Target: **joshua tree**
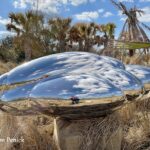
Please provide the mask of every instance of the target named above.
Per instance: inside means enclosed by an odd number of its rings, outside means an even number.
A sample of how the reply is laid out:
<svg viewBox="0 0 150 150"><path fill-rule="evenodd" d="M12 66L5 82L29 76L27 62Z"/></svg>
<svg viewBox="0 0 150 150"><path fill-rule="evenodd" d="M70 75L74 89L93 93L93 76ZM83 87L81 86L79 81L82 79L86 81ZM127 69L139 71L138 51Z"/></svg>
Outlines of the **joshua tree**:
<svg viewBox="0 0 150 150"><path fill-rule="evenodd" d="M148 37L142 27L142 26L149 30L150 30L150 28L145 24L140 22L138 19L137 15L142 15L144 12L141 10L136 8L136 7L128 9L126 7L123 3L119 2L120 3L117 3L113 0L111 0L114 5L124 14L128 17L127 18L124 25L120 35L119 38L119 40L135 42L150 42L149 38ZM133 55L133 50L130 50L130 55Z"/></svg>
<svg viewBox="0 0 150 150"><path fill-rule="evenodd" d="M79 48L78 50L81 51L90 51L91 47L95 44L97 37L96 33L99 31L99 26L97 24L93 23L78 23L71 27L69 34L70 32L69 36L72 44L73 40L74 42L78 42Z"/></svg>
<svg viewBox="0 0 150 150"><path fill-rule="evenodd" d="M25 54L25 58L26 60L30 60L32 58L33 52L33 48L36 47L37 49L37 44L39 47L40 39L40 33L43 28L44 21L43 17L44 16L40 14L36 14L36 13L32 11L28 11L28 12L24 14L22 13L10 13L9 16L10 20L11 18L11 23L7 24L7 30L11 31L12 30L16 32L17 34L16 38L15 39L15 43L20 46L23 50Z"/></svg>
<svg viewBox="0 0 150 150"><path fill-rule="evenodd" d="M78 49L79 51L83 51L83 39L82 39L77 23L76 25L72 26L69 31L69 37L70 47L72 48L73 47L73 43L76 42L78 43L79 48Z"/></svg>
<svg viewBox="0 0 150 150"><path fill-rule="evenodd" d="M104 33L103 39L102 37L104 43L104 47L106 48L109 40L112 39L114 39L114 35L116 26L114 23L107 23L109 24L104 25L106 24L100 25L100 30L103 34Z"/></svg>
<svg viewBox="0 0 150 150"><path fill-rule="evenodd" d="M51 19L48 21L50 33L53 40L53 41L57 43L56 49L57 47L59 53L60 52L66 51L66 45L68 41L68 37L69 31L71 25L71 21L72 21L70 18L62 19L58 17L58 18Z"/></svg>
<svg viewBox="0 0 150 150"><path fill-rule="evenodd" d="M96 24L92 22L93 23L87 24L87 25L85 29L84 36L85 42L84 51L90 51L92 46L96 43L95 42L96 35L99 30L99 26Z"/></svg>

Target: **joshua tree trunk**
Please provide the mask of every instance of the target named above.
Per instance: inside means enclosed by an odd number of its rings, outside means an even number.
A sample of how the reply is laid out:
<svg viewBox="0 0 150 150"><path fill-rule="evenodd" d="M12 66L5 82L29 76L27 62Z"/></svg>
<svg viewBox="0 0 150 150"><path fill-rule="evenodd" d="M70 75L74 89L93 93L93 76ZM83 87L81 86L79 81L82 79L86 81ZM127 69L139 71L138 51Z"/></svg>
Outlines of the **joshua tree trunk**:
<svg viewBox="0 0 150 150"><path fill-rule="evenodd" d="M109 39L106 32L104 35L104 49L107 48L108 44L108 41Z"/></svg>
<svg viewBox="0 0 150 150"><path fill-rule="evenodd" d="M106 49L108 45L108 39L105 39L104 42L104 49Z"/></svg>
<svg viewBox="0 0 150 150"><path fill-rule="evenodd" d="M25 41L24 44L25 60L28 61L30 61L32 57L32 53L31 42L30 44L29 39Z"/></svg>
<svg viewBox="0 0 150 150"><path fill-rule="evenodd" d="M88 39L85 40L85 44L84 51L85 51L89 52L90 48L90 40Z"/></svg>
<svg viewBox="0 0 150 150"><path fill-rule="evenodd" d="M59 52L63 52L62 51L64 52L65 50L65 41L64 40L60 40L59 45Z"/></svg>
<svg viewBox="0 0 150 150"><path fill-rule="evenodd" d="M129 55L131 58L134 54L134 50L133 49L129 49Z"/></svg>
<svg viewBox="0 0 150 150"><path fill-rule="evenodd" d="M79 40L79 51L83 51L83 41L81 40Z"/></svg>
<svg viewBox="0 0 150 150"><path fill-rule="evenodd" d="M85 43L86 49L84 49L88 52L90 52L92 48L93 44L94 46L93 39L87 39L87 41Z"/></svg>

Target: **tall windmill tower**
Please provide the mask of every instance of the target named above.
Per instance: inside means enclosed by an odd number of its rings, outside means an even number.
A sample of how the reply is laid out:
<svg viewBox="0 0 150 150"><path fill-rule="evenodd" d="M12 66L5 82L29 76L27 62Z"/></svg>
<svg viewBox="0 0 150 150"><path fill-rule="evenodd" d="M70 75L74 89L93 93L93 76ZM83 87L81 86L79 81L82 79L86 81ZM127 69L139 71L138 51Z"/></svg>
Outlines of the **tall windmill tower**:
<svg viewBox="0 0 150 150"><path fill-rule="evenodd" d="M131 46L129 47L133 47L132 45L133 43L131 42L136 42L136 46L138 42L138 46L140 43L140 47L139 45L138 49L143 48L145 52L146 51L142 44L149 44L148 46L148 48L150 44L150 40L145 32L143 28L144 28L150 31L150 27L149 27L145 24L139 21L138 16L138 15L141 16L144 14L144 11L135 7L129 9L121 2L118 3L113 0L110 1L113 3L125 16L126 14L126 19L122 30L119 36L119 39L117 40L130 43ZM130 56L133 56L134 54L134 49L133 48L129 48L129 52Z"/></svg>
<svg viewBox="0 0 150 150"><path fill-rule="evenodd" d="M119 37L119 40L123 41L138 42L150 42L150 41L143 28L142 27L146 28L146 29L150 30L150 27L149 27L145 24L139 21L138 19L138 15L142 16L144 13L145 12L135 7L128 9L127 8L123 3L120 3L122 2L117 3L113 0L111 0L114 5L121 11L122 11L123 14L126 15L127 19L126 19L122 30Z"/></svg>

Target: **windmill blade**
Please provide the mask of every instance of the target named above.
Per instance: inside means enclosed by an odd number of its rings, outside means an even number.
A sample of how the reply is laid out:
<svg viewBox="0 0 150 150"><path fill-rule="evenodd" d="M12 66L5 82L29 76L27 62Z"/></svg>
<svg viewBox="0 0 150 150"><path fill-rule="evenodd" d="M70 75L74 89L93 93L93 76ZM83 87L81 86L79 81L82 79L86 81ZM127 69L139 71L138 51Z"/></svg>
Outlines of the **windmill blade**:
<svg viewBox="0 0 150 150"><path fill-rule="evenodd" d="M136 11L141 17L144 13L145 12L139 9L135 9L135 13Z"/></svg>
<svg viewBox="0 0 150 150"><path fill-rule="evenodd" d="M122 11L122 8L119 3L115 2L114 0L110 0L114 5L115 6L120 10Z"/></svg>
<svg viewBox="0 0 150 150"><path fill-rule="evenodd" d="M140 15L145 13L144 12L144 11L140 9L137 8L135 4L134 9L134 11L140 14Z"/></svg>
<svg viewBox="0 0 150 150"><path fill-rule="evenodd" d="M135 9L135 11L140 13L144 14L144 11L139 9Z"/></svg>
<svg viewBox="0 0 150 150"><path fill-rule="evenodd" d="M125 5L124 4L120 2L120 5L123 11L123 13L129 16L130 15Z"/></svg>
<svg viewBox="0 0 150 150"><path fill-rule="evenodd" d="M150 31L150 27L143 23L141 23L146 29Z"/></svg>

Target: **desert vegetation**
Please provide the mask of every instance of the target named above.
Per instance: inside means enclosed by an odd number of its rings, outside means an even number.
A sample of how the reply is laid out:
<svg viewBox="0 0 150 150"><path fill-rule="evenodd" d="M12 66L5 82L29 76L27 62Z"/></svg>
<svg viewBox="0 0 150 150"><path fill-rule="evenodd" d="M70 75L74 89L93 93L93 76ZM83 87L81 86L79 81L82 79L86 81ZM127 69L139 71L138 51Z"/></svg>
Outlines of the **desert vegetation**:
<svg viewBox="0 0 150 150"><path fill-rule="evenodd" d="M59 17L46 19L42 13L37 13L33 11L29 11L24 14L22 13L10 13L9 16L12 22L6 25L7 30L15 32L16 36L12 37L8 37L1 40L0 51L0 59L6 62L9 61L16 62L27 61L39 57L55 53L70 51L80 51L95 52L99 50L93 48L94 45L101 46L99 45L107 46L107 40L114 38L115 28L116 28L115 24L111 23L105 24L97 24L93 22L89 23L84 23L80 22L72 25L72 18L61 18Z"/></svg>

